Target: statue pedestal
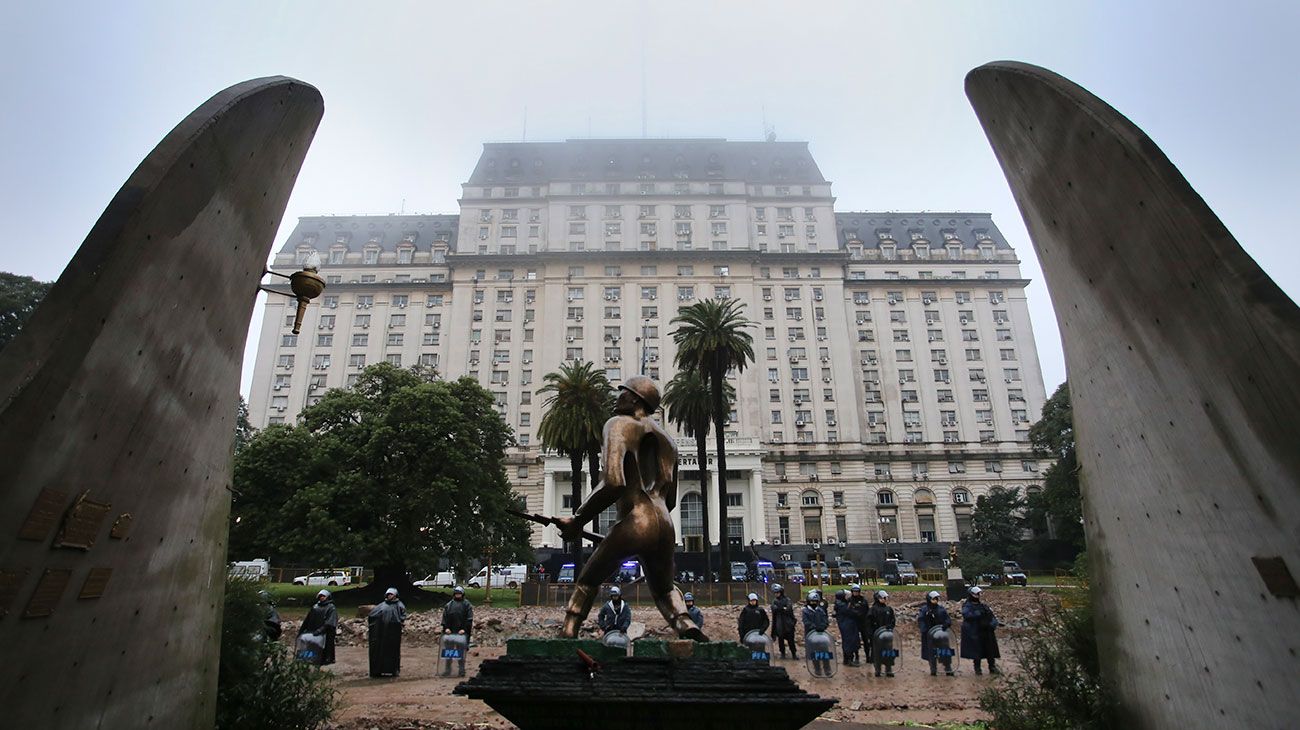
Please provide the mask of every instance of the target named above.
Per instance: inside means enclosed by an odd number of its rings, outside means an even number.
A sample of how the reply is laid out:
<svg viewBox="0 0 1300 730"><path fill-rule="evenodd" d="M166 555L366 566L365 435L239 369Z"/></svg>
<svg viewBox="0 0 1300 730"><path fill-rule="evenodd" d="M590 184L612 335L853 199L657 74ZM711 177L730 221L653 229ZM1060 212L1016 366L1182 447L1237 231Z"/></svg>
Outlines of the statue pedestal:
<svg viewBox="0 0 1300 730"><path fill-rule="evenodd" d="M636 641L631 656L611 650L597 641L566 639L510 639L504 657L483 662L477 675L456 687L453 693L481 700L523 730L607 730L613 722L622 730L655 730L678 727L751 727L798 730L835 704L835 700L804 692L782 669L752 658L751 650L733 642ZM577 654L579 648L595 662L591 665Z"/></svg>
<svg viewBox="0 0 1300 730"><path fill-rule="evenodd" d="M967 586L963 576L962 570L958 567L950 567L947 569L946 592L948 600L963 600L967 595Z"/></svg>

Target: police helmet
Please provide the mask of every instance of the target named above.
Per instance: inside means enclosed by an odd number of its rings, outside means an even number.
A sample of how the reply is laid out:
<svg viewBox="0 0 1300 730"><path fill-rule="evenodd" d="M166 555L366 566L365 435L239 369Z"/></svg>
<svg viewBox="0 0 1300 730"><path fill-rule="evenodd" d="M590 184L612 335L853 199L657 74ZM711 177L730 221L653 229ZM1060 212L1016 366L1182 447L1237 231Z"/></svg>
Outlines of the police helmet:
<svg viewBox="0 0 1300 730"><path fill-rule="evenodd" d="M690 602L694 602L694 597L692 593L688 592L683 595L684 601Z"/></svg>
<svg viewBox="0 0 1300 730"><path fill-rule="evenodd" d="M861 592L861 584L855 583L849 586L850 591L855 592Z"/></svg>
<svg viewBox="0 0 1300 730"><path fill-rule="evenodd" d="M807 596L807 600L816 602L821 600L821 594L819 590L814 590L809 592Z"/></svg>
<svg viewBox="0 0 1300 730"><path fill-rule="evenodd" d="M609 595L612 597L621 597L621 589L617 586L612 586L609 590Z"/></svg>
<svg viewBox="0 0 1300 730"><path fill-rule="evenodd" d="M780 584L773 584L771 588L773 592L781 593L784 592L783 586Z"/></svg>
<svg viewBox="0 0 1300 730"><path fill-rule="evenodd" d="M464 588L458 585L453 588L453 594L464 594Z"/></svg>
<svg viewBox="0 0 1300 730"><path fill-rule="evenodd" d="M752 601L757 601L759 598L757 594L752 592L747 595L747 600Z"/></svg>
<svg viewBox="0 0 1300 730"><path fill-rule="evenodd" d="M932 600L937 600L941 598L941 594L937 591L930 591L927 595L927 601Z"/></svg>
<svg viewBox="0 0 1300 730"><path fill-rule="evenodd" d="M982 594L982 589L977 586L971 586L967 592L973 597L978 597L981 592Z"/></svg>
<svg viewBox="0 0 1300 730"><path fill-rule="evenodd" d="M318 592L317 597L318 599L322 597L329 598L333 594L328 590L323 589Z"/></svg>
<svg viewBox="0 0 1300 730"><path fill-rule="evenodd" d="M888 599L889 595L886 591L882 589L877 591L875 595L879 599L883 600Z"/></svg>

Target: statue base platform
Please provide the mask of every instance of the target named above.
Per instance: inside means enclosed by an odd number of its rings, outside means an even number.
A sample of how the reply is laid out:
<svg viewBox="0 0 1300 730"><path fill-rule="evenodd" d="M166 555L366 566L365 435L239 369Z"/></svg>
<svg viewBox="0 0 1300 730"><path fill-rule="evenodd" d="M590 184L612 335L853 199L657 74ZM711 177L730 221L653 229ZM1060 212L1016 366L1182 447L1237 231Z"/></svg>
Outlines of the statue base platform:
<svg viewBox="0 0 1300 730"><path fill-rule="evenodd" d="M505 657L483 662L477 675L456 687L454 693L483 701L522 730L608 729L612 723L622 730L658 729L676 727L748 727L795 730L810 723L837 701L803 691L782 669L751 659L750 650L735 642L635 641L631 656L592 640L554 639L510 639ZM579 648L597 662L593 667L578 655Z"/></svg>
<svg viewBox="0 0 1300 730"><path fill-rule="evenodd" d="M950 600L961 600L967 597L967 586L961 568L957 567L951 567L947 569L946 592L946 597Z"/></svg>

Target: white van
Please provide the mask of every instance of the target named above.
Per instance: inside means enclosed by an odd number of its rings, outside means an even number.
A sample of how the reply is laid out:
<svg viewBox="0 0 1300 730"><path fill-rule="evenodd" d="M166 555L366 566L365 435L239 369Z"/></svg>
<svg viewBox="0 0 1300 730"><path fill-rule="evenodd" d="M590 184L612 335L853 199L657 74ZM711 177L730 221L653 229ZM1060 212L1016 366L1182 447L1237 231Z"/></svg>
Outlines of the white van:
<svg viewBox="0 0 1300 730"><path fill-rule="evenodd" d="M435 574L428 575L423 579L412 582L416 587L443 587L450 588L456 585L455 574L451 571L442 571Z"/></svg>
<svg viewBox="0 0 1300 730"><path fill-rule="evenodd" d="M229 563L229 576L237 578L256 581L269 581L270 577L269 559L257 559L248 561L237 561Z"/></svg>
<svg viewBox="0 0 1300 730"><path fill-rule="evenodd" d="M517 564L519 565L493 566L492 570L491 587L496 588L508 587L515 588L527 580L527 565ZM467 582L469 586L475 588L482 588L487 582L488 567L484 567Z"/></svg>

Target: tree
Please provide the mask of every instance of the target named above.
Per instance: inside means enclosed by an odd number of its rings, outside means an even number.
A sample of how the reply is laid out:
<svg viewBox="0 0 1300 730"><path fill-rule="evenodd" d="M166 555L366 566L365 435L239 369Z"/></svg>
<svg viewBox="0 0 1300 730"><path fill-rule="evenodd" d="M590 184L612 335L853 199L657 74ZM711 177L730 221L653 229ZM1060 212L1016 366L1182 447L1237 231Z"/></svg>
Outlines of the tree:
<svg viewBox="0 0 1300 730"><path fill-rule="evenodd" d="M994 487L989 494L978 497L972 514L970 537L966 540L967 550L960 556L959 564L967 581L975 583L980 575L1002 573L1001 561L1016 554L1026 522L1022 515L1025 503L1017 488Z"/></svg>
<svg viewBox="0 0 1300 730"><path fill-rule="evenodd" d="M255 431L249 419L249 410L246 400L240 395L235 426L234 443L234 448L236 452L240 451L251 439Z"/></svg>
<svg viewBox="0 0 1300 730"><path fill-rule="evenodd" d="M289 728L311 730L323 726L338 705L333 673L319 671L308 663L296 661L282 643L264 639L263 628L267 610L258 594L258 584L247 580L233 578L227 580L223 608L215 726L216 730L277 730Z"/></svg>
<svg viewBox="0 0 1300 730"><path fill-rule="evenodd" d="M1044 471L1043 491L1028 498L1027 517L1035 524L1051 524L1057 538L1068 543L1080 552L1086 547L1082 519L1082 499L1068 383L1062 383L1044 405L1041 419L1030 428L1030 440L1038 456L1055 458L1054 463Z"/></svg>
<svg viewBox="0 0 1300 730"><path fill-rule="evenodd" d="M529 560L527 525L505 511L518 506L517 497L510 491L503 466L506 447L514 442L509 428L496 412L492 395L470 378L441 382L382 362L366 369L354 387L331 390L301 413L301 426L272 426L256 434L236 456L231 538L232 551L250 550L279 559L338 564L360 563L375 566L375 582L366 590L376 593L391 585L414 597L420 595L410 584L407 568L432 569L444 556L460 571L491 547L498 560Z"/></svg>
<svg viewBox="0 0 1300 730"><path fill-rule="evenodd" d="M680 370L665 386L662 403L669 421L677 426L686 436L694 438L696 443L700 489L702 499L703 548L705 559L705 576L712 575L711 548L708 534L707 439L710 427L713 400L708 380L694 370ZM725 386L725 401L728 407L735 401L735 389L728 382Z"/></svg>
<svg viewBox="0 0 1300 730"><path fill-rule="evenodd" d="M575 361L561 364L557 371L549 372L543 377L545 385L536 392L550 396L544 402L546 411L539 424L538 435L543 445L569 457L571 469L571 493L572 509L575 513L582 501L581 472L583 459L587 459L593 487L597 484L603 425L612 414L613 390L604 372L589 361ZM575 575L582 567L582 542L578 539L570 547L575 557Z"/></svg>
<svg viewBox="0 0 1300 730"><path fill-rule="evenodd" d="M52 283L38 281L30 277L0 271L0 349L17 335L25 323L52 287Z"/></svg>
<svg viewBox="0 0 1300 730"><path fill-rule="evenodd" d="M693 371L709 381L717 460L721 579L729 582L730 537L728 532L725 439L724 425L729 413L725 397L724 377L731 371L741 372L754 359L753 338L746 330L755 324L743 315L744 302L733 299L716 300L706 299L681 309L671 323L679 326L672 333L677 348L676 363L679 370Z"/></svg>

